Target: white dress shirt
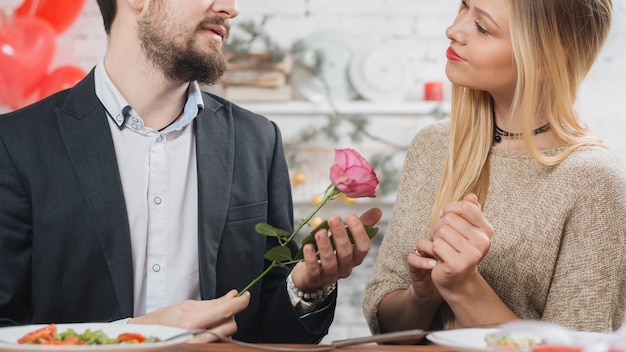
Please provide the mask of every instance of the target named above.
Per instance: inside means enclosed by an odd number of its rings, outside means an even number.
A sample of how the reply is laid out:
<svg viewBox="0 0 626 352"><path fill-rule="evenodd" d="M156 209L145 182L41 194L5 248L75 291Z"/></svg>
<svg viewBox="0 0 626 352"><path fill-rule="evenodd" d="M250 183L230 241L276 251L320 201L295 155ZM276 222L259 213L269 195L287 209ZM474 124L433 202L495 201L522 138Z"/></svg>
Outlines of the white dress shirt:
<svg viewBox="0 0 626 352"><path fill-rule="evenodd" d="M131 238L134 286L134 316L140 316L160 308L189 299L200 299L198 264L198 203L195 137L191 123L204 107L199 86L195 81L190 83L183 118L161 132L145 126L142 119L117 89L109 77L101 60L95 70L95 82L96 94L106 109L118 163L129 222Z"/></svg>

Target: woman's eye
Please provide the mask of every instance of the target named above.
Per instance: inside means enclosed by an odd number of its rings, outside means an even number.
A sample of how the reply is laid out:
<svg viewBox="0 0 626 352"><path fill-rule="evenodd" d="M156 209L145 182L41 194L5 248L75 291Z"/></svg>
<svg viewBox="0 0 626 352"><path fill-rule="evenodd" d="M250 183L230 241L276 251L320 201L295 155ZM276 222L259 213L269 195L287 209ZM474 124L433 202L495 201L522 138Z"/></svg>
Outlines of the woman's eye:
<svg viewBox="0 0 626 352"><path fill-rule="evenodd" d="M489 32L484 28L476 21L475 20L475 24L476 26L478 31L482 34L486 34Z"/></svg>

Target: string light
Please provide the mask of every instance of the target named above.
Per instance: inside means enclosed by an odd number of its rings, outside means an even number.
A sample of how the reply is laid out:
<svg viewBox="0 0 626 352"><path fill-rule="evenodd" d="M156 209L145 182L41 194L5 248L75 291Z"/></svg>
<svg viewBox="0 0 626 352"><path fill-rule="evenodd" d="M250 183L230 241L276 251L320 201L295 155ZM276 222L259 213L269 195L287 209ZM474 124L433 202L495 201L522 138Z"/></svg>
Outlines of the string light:
<svg viewBox="0 0 626 352"><path fill-rule="evenodd" d="M352 205L356 203L356 199L348 197L344 194L342 194L340 198L346 205Z"/></svg>
<svg viewBox="0 0 626 352"><path fill-rule="evenodd" d="M306 175L302 172L297 172L293 175L292 180L292 182L294 186L297 186L305 183L306 181Z"/></svg>
<svg viewBox="0 0 626 352"><path fill-rule="evenodd" d="M314 206L318 206L323 200L323 196L321 195L317 195L312 198L312 203Z"/></svg>
<svg viewBox="0 0 626 352"><path fill-rule="evenodd" d="M318 216L317 216L313 218L312 218L310 222L309 223L311 226L312 227L314 228L320 225L324 220L322 217Z"/></svg>

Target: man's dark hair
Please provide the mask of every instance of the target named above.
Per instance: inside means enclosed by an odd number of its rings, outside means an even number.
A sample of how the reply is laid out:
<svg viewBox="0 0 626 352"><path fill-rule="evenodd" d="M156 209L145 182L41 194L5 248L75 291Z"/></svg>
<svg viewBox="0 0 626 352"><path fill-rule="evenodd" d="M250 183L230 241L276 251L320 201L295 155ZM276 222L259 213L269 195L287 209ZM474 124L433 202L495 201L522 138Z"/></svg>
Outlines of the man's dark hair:
<svg viewBox="0 0 626 352"><path fill-rule="evenodd" d="M97 0L97 4L98 4L102 15L104 27L106 34L110 35L111 25L115 17L117 8L116 4L116 0Z"/></svg>

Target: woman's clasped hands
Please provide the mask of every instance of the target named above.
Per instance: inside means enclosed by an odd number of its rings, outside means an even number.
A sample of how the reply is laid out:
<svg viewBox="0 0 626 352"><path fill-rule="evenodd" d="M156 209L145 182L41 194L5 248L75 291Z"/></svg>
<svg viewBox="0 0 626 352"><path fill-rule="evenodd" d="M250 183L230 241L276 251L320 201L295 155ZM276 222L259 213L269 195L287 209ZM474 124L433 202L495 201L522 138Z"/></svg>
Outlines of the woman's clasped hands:
<svg viewBox="0 0 626 352"><path fill-rule="evenodd" d="M419 301L441 302L447 293L460 293L476 279L480 277L477 266L487 253L489 249L494 230L484 216L476 195L470 193L461 201L449 203L439 213L439 218L433 227L429 237L418 240L414 253L410 254L407 259L413 284L411 288Z"/></svg>

